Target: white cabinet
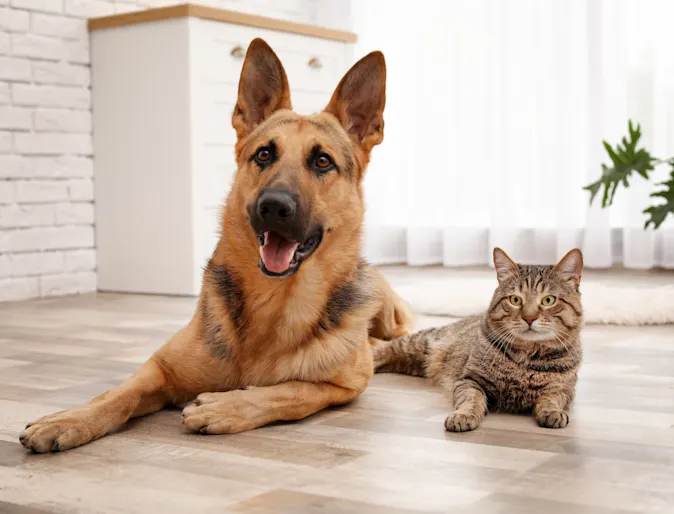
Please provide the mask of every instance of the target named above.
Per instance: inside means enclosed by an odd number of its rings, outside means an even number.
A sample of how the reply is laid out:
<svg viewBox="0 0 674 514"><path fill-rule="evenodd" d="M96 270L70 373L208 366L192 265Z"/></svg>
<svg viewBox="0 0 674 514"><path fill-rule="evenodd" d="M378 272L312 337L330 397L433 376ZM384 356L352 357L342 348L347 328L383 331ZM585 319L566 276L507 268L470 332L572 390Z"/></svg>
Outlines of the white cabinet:
<svg viewBox="0 0 674 514"><path fill-rule="evenodd" d="M231 126L231 115L236 100L239 75L248 43L257 36L265 39L279 56L288 74L295 111L308 114L322 109L352 60L349 41L355 38L352 34L326 31L331 39L319 37L322 29L223 11L188 6L180 17L175 15L175 8L152 11L125 20L124 16L93 20L91 30L93 123L98 281L100 290L187 295L199 294L202 270L218 239L220 209L235 172L234 148L235 133ZM168 12L171 16L159 16L155 13Z"/></svg>

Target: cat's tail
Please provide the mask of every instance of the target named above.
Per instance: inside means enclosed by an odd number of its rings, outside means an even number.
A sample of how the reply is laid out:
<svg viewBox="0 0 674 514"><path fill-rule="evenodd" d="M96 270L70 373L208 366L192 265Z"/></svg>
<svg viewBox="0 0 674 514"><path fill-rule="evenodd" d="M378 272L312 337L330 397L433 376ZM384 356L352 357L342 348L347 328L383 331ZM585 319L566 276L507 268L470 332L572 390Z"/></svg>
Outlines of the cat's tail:
<svg viewBox="0 0 674 514"><path fill-rule="evenodd" d="M373 349L374 365L375 373L398 373L422 377L427 377L427 365L430 349L431 333L438 329L429 329L388 341L377 341Z"/></svg>

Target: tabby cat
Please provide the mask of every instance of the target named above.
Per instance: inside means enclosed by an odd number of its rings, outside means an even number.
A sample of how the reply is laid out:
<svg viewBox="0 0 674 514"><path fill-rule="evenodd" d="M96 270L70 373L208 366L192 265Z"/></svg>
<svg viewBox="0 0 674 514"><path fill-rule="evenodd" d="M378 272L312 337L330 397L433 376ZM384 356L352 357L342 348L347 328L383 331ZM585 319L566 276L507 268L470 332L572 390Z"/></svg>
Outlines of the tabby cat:
<svg viewBox="0 0 674 514"><path fill-rule="evenodd" d="M583 264L582 253L577 249L572 250L554 266L519 265L511 260L503 250L496 248L493 252L498 284L486 314L467 318L444 327L425 330L387 342L380 342L374 347L375 372L395 372L428 377L452 394L454 410L446 419L445 426L448 431L461 432L477 428L489 410L515 413L532 412L539 425L549 428L563 428L569 423L568 410L573 398L581 356L579 336L582 323L582 309L579 288Z"/></svg>

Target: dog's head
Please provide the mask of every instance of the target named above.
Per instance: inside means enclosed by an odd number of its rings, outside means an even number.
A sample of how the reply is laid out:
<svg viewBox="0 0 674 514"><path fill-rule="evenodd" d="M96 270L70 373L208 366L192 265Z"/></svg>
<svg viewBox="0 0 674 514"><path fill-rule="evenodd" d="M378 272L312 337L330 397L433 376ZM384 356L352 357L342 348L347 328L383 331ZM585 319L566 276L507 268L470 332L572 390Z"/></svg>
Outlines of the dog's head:
<svg viewBox="0 0 674 514"><path fill-rule="evenodd" d="M257 38L249 46L241 74L237 102L231 121L237 134L236 154L238 169L227 205L228 214L234 217L240 243L254 247L260 270L267 276L286 277L295 274L304 262L336 249L359 251L362 220L364 211L361 184L372 148L383 140L383 113L385 102L385 60L380 52L371 53L354 65L341 80L326 108L316 115L302 116L292 111L288 79L279 58L263 40Z"/></svg>

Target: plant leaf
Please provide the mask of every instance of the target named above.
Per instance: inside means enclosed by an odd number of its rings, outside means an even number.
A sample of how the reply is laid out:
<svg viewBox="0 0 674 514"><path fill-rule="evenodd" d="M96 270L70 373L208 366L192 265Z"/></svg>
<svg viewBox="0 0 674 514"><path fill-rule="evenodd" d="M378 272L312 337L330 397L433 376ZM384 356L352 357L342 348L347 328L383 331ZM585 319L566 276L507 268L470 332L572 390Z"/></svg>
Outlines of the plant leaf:
<svg viewBox="0 0 674 514"><path fill-rule="evenodd" d="M645 214L649 214L650 218L646 220L644 228L648 228L652 224L656 230L664 221L669 213L674 213L674 163L669 163L672 167L669 180L658 184L661 188L650 195L650 196L664 199L665 203L655 205L648 208L643 211Z"/></svg>
<svg viewBox="0 0 674 514"><path fill-rule="evenodd" d="M641 129L639 124L635 124L629 119L628 124L629 137L623 137L621 143L613 147L606 141L602 142L611 161L611 165L602 164L602 175L598 180L584 187L584 189L590 191L590 205L603 186L602 208L612 205L617 188L621 181L625 188L629 187L628 179L634 171L645 179L649 179L649 172L654 169L654 163L658 160L643 148L637 148L641 135Z"/></svg>

